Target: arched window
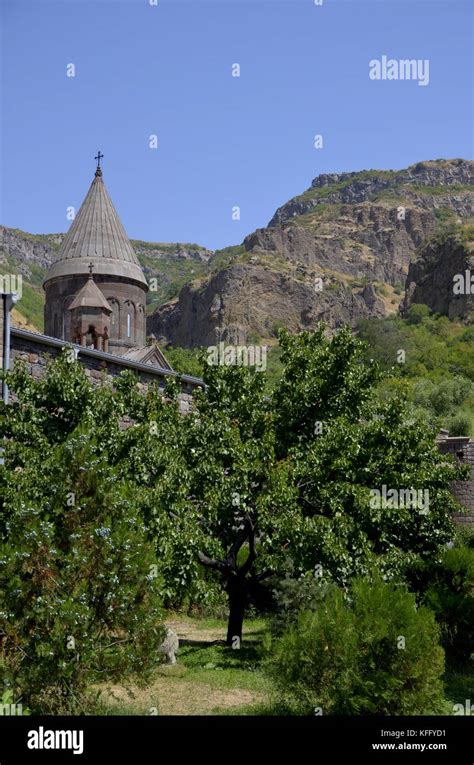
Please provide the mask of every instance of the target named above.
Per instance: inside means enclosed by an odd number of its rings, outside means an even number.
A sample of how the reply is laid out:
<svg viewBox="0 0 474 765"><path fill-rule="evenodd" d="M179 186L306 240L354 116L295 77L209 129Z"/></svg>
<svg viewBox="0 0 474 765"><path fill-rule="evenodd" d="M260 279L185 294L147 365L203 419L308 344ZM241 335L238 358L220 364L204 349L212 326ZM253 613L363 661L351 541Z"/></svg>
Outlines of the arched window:
<svg viewBox="0 0 474 765"><path fill-rule="evenodd" d="M135 342L136 338L136 309L135 305L132 300L127 299L124 303L123 310L124 310L123 323L123 331L125 338L130 341Z"/></svg>
<svg viewBox="0 0 474 765"><path fill-rule="evenodd" d="M106 298L112 310L110 317L110 337L120 337L120 306L118 300L112 297L110 298Z"/></svg>

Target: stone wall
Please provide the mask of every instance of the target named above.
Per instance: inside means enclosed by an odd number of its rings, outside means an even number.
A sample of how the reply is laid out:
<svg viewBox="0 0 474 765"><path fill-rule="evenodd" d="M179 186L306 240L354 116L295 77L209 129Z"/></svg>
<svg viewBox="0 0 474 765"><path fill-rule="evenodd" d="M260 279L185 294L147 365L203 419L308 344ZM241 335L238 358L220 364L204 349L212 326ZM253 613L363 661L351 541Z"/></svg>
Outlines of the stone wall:
<svg viewBox="0 0 474 765"><path fill-rule="evenodd" d="M126 370L132 370L138 377L140 386L144 388L151 383L157 384L163 390L169 377L181 377L181 392L179 396L180 409L184 414L190 410L193 394L197 388L202 388L204 384L200 379L185 375L179 375L175 372L144 364L99 351L78 346L73 346L77 355L77 359L85 369L86 374L93 384L101 384L105 378L110 380L119 375ZM41 378L45 372L47 361L57 356L68 343L64 341L16 328L11 329L11 367L16 359L22 359L28 366L31 375L35 378Z"/></svg>
<svg viewBox="0 0 474 765"><path fill-rule="evenodd" d="M445 454L451 454L462 463L470 465L471 471L471 476L469 481L458 481L454 482L452 487L453 493L461 505L466 509L467 513L456 515L455 519L459 524L474 526L474 439L470 437L462 437L460 436L450 437L446 431L441 431L437 441L441 452Z"/></svg>

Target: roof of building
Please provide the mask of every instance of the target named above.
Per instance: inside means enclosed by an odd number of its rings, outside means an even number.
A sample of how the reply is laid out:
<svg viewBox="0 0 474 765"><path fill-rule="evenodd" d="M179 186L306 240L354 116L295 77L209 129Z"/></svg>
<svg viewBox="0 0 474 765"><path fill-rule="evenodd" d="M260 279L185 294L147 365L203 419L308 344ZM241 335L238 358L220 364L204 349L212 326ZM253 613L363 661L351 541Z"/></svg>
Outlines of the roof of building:
<svg viewBox="0 0 474 765"><path fill-rule="evenodd" d="M113 313L110 305L103 294L100 289L94 281L91 274L88 280L78 293L69 307L70 312L71 311L76 308L83 308L87 307L100 308L110 313Z"/></svg>
<svg viewBox="0 0 474 765"><path fill-rule="evenodd" d="M88 192L72 224L61 245L58 256L49 270L45 282L57 277L87 274L92 260L95 274L121 277L139 282L147 289L147 284L139 262L111 200L102 178L102 170L98 168Z"/></svg>
<svg viewBox="0 0 474 765"><path fill-rule="evenodd" d="M55 348L71 346L77 350L78 356L90 356L105 361L109 364L116 365L148 373L157 377L171 377L178 378L183 382L193 387L199 387L205 389L206 385L202 379L189 375L179 373L169 368L162 368L158 366L150 365L126 357L122 355L116 355L106 352L83 347L77 344L55 338L36 332L16 327L11 327L11 333L12 337L38 343L41 346L49 346Z"/></svg>
<svg viewBox="0 0 474 765"><path fill-rule="evenodd" d="M153 344L154 345L145 346L138 348L132 348L121 357L145 364L171 370L172 368L164 355L157 345Z"/></svg>

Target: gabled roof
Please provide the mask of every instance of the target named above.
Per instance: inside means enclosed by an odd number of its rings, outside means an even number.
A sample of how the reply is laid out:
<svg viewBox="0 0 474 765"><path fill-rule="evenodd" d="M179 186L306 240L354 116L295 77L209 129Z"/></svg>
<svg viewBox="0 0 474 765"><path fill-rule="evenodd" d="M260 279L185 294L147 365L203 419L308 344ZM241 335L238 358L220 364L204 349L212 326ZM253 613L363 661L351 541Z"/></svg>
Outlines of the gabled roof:
<svg viewBox="0 0 474 765"><path fill-rule="evenodd" d="M171 370L172 368L164 355L157 345L152 345L139 348L133 348L121 355L127 359L149 365L159 367L163 369Z"/></svg>
<svg viewBox="0 0 474 765"><path fill-rule="evenodd" d="M141 267L107 191L102 178L102 171L98 168L90 188L72 224L61 245L57 259L53 262L44 283L55 277L88 274L89 262L93 261L95 274L123 277L137 281L146 288L147 284Z"/></svg>
<svg viewBox="0 0 474 765"><path fill-rule="evenodd" d="M69 307L70 312L71 311L76 308L83 307L89 307L100 308L112 314L112 308L99 288L91 276L90 276L86 283L77 294L73 301Z"/></svg>

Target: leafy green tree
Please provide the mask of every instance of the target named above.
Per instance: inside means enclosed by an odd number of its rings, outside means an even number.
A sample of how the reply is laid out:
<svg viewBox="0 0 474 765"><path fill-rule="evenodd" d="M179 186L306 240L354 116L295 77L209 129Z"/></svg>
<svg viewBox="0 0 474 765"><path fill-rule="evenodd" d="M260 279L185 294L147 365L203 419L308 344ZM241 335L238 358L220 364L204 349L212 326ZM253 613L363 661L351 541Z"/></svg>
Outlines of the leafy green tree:
<svg viewBox="0 0 474 765"><path fill-rule="evenodd" d="M374 394L379 375L375 367L364 362L364 345L347 330L342 331L328 339L322 331L318 334L303 333L295 338L283 336L285 372L273 400L280 455L291 465L292 483L299 491L288 545L299 573L311 573L317 565L328 578L345 585L354 574L366 574L374 564L389 578L401 578L415 560L433 554L450 539L454 529L449 514L459 508L450 491L450 483L456 476L467 475L467 471L449 462L439 452L435 443L435 433L422 419L413 417L407 402L402 396L381 403ZM376 490L381 491L387 489L421 491L430 501L422 508L401 503L384 506L372 502Z"/></svg>
<svg viewBox="0 0 474 765"><path fill-rule="evenodd" d="M97 443L92 430L94 401L102 428L109 391L93 391L80 367L58 360L41 382L26 378L21 367L10 377L11 389L20 399L1 412L1 433L8 436L4 455L6 463L0 467L0 608L1 678L3 687L9 688L36 713L84 712L88 689L93 681L124 676L132 672L145 679L157 662L157 650L164 634L161 618L161 588L156 563L155 551L137 503L137 491L104 456L104 443Z"/></svg>
<svg viewBox="0 0 474 765"><path fill-rule="evenodd" d="M432 429L411 414L406 400L389 398L381 403L375 394L380 374L375 364L365 361L363 344L344 329L330 338L322 326L317 332L281 336L283 375L271 398L265 394L265 375L241 367L205 366L205 391L196 394L192 413L182 417L177 402L179 383L171 381L164 395L152 386L145 392L131 373L95 388L88 381L79 364L60 359L52 364L43 380L32 380L20 366L10 376L10 387L19 400L2 413L1 434L7 438L4 485L17 469L39 472L43 454L48 470L37 510L49 519L50 507L47 497L51 487L68 479L58 471L64 457L59 456L71 439L85 438L92 452L87 472L92 472L94 461L111 471L117 491L129 500L129 507L142 521L142 534L153 546L162 595L169 605L210 601L222 585L230 604L228 643L240 638L245 609L250 602L269 603L264 583L269 574L280 576L291 560L295 577L321 571L325 579L345 585L356 574L364 574L375 566L388 578L401 579L415 560L435 554L453 533L449 514L458 507L449 490L450 482L463 472L437 450ZM372 507L372 493L384 485L394 489L418 490L429 493L429 507ZM14 547L7 521L34 488L27 488L3 505L3 538ZM99 487L90 489L91 508L96 500ZM65 522L58 512L58 530Z"/></svg>

